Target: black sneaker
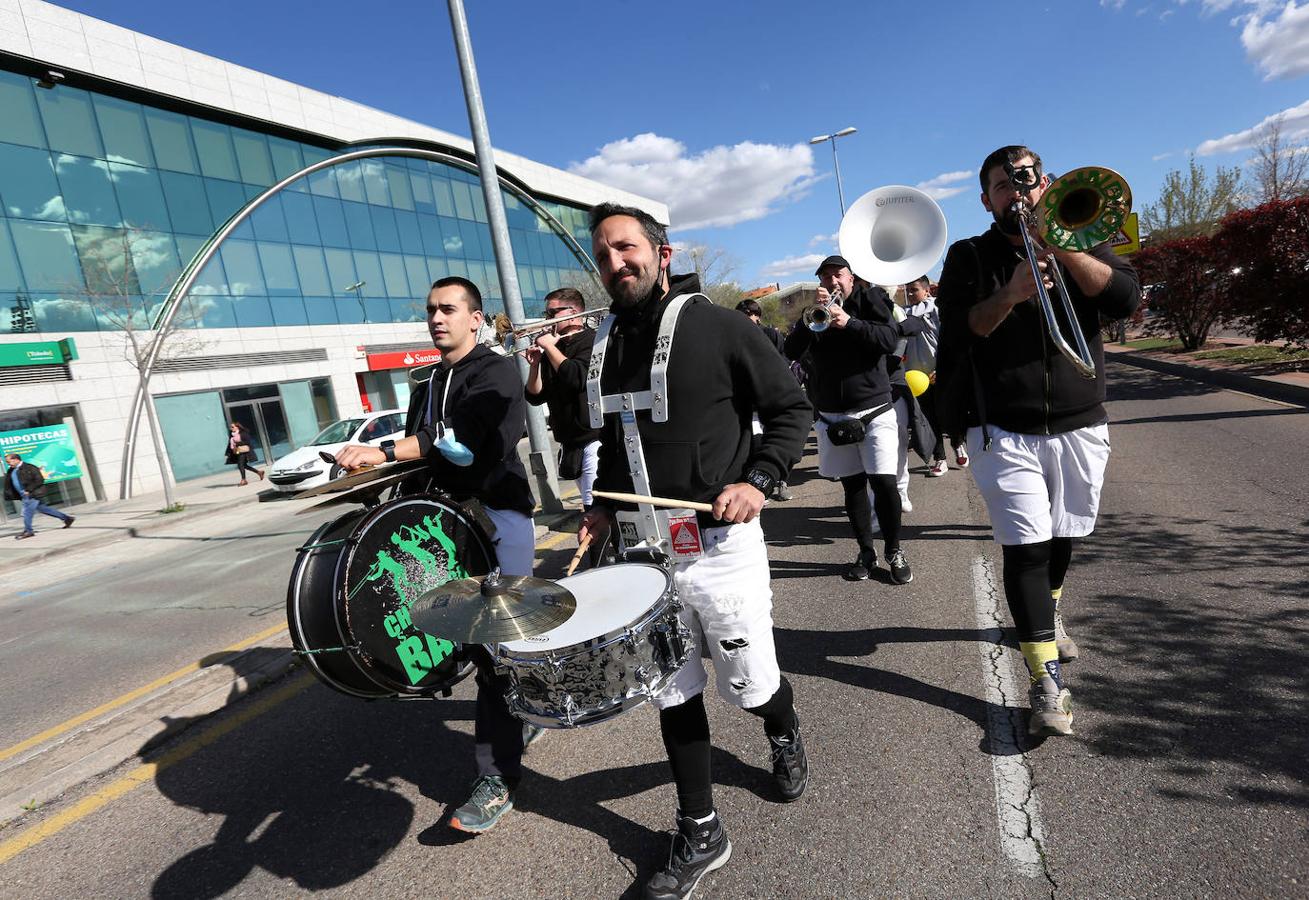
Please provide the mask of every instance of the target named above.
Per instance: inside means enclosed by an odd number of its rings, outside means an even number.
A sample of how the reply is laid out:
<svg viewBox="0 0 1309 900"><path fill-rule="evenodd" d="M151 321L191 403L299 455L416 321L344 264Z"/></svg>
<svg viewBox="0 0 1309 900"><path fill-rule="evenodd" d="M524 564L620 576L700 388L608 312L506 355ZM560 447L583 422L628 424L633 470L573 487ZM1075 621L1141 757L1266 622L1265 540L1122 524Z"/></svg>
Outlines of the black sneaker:
<svg viewBox="0 0 1309 900"><path fill-rule="evenodd" d="M848 568L842 577L848 581L861 581L869 579L877 567L878 557L875 550L861 551L858 557Z"/></svg>
<svg viewBox="0 0 1309 900"><path fill-rule="evenodd" d="M892 580L897 584L907 584L913 580L913 574L902 549L898 548L888 554L888 564Z"/></svg>
<svg viewBox="0 0 1309 900"><path fill-rule="evenodd" d="M799 799L807 786L808 770L807 756L801 736L797 717L794 727L787 735L781 737L767 736L771 746L772 766L775 781L786 803Z"/></svg>
<svg viewBox="0 0 1309 900"><path fill-rule="evenodd" d="M476 834L480 834L492 829L506 813L513 809L513 792L501 777L490 775L479 776L475 783L469 800L451 814L450 825L455 830Z"/></svg>
<svg viewBox="0 0 1309 900"><path fill-rule="evenodd" d="M644 894L645 900L684 900L690 896L704 875L727 864L731 854L731 844L716 813L710 821L702 824L678 814L677 829L672 832L672 842L668 861L663 869L656 873L645 885Z"/></svg>

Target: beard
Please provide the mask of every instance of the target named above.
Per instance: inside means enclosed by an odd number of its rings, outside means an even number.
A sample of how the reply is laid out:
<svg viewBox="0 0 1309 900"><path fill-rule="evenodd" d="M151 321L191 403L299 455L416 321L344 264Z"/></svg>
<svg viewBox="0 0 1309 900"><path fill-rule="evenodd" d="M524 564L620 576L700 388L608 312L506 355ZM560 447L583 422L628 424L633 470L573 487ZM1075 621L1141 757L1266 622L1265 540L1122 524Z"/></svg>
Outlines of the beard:
<svg viewBox="0 0 1309 900"><path fill-rule="evenodd" d="M1007 235L1016 236L1020 234L1021 224L1017 213L1012 206L1006 208L1003 212L992 211L993 217L1000 230Z"/></svg>
<svg viewBox="0 0 1309 900"><path fill-rule="evenodd" d="M633 309L653 293L661 272L659 266L655 265L638 272L626 268L614 274L606 285L606 290L612 301L612 307L617 311ZM631 281L623 282L619 280L628 273L637 276Z"/></svg>

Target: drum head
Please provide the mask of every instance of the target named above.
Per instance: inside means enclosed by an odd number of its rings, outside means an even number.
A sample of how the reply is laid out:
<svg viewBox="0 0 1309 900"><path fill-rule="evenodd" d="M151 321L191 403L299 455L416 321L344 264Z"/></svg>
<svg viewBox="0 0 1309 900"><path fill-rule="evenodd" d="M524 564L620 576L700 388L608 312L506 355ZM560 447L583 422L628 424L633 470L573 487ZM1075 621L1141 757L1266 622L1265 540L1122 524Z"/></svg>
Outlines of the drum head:
<svg viewBox="0 0 1309 900"><path fill-rule="evenodd" d="M562 579L558 583L572 592L577 603L575 612L567 621L542 635L500 644L508 652L540 652L568 647L614 632L639 621L669 589L669 577L663 569L655 565L627 563L607 566Z"/></svg>
<svg viewBox="0 0 1309 900"><path fill-rule="evenodd" d="M493 566L494 556L489 538L468 512L448 500L427 496L409 496L386 503L363 518L351 536L337 569L338 621L344 643L358 645L354 655L372 678L401 694L428 695L458 682L462 663L458 644L418 631L410 620L409 607L422 593L453 579L485 575Z"/></svg>

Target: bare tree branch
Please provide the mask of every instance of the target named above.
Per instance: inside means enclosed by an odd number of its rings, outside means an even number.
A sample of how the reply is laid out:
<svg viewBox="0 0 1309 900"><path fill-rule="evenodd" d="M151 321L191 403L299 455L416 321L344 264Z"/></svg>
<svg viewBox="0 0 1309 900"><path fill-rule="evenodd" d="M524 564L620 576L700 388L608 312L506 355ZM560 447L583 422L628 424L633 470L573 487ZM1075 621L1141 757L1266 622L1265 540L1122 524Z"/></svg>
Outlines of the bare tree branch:
<svg viewBox="0 0 1309 900"><path fill-rule="evenodd" d="M1288 200L1309 194L1309 148L1303 143L1290 143L1285 134L1285 115L1279 115L1267 124L1255 146L1255 155L1251 162L1252 168L1253 192L1257 205L1272 201Z"/></svg>

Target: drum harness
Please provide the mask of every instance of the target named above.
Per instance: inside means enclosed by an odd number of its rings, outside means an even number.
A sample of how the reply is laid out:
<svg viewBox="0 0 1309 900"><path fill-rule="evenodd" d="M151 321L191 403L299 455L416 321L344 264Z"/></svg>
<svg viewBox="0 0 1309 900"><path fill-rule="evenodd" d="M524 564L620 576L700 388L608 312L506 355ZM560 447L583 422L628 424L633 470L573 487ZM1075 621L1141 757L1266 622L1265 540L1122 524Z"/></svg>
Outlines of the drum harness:
<svg viewBox="0 0 1309 900"><path fill-rule="evenodd" d="M597 329L586 383L587 403L591 427L602 428L604 414L618 412L623 432L623 446L635 491L650 497L652 492L636 417L637 411L650 410L651 422L666 423L669 415L669 401L667 385L667 368L678 318L689 301L699 298L709 299L699 292L678 295L667 304L661 316L650 373L650 389L643 391L601 395L601 381L608 342L616 317L608 314ZM634 545L651 548L671 555L669 512L647 503L639 503Z"/></svg>

